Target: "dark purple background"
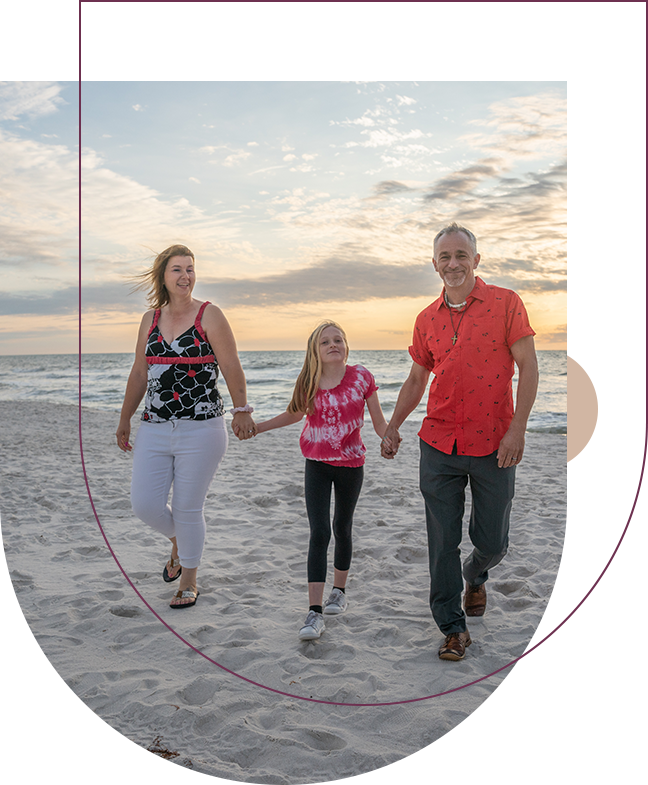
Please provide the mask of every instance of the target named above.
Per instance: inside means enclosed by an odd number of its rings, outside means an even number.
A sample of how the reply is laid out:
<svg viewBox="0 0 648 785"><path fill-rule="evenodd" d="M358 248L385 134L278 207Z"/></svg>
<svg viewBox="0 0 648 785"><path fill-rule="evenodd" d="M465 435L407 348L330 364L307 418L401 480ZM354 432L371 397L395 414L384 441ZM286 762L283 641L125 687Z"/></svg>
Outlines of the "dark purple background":
<svg viewBox="0 0 648 785"><path fill-rule="evenodd" d="M626 4L622 20L614 18L614 9L598 17L594 6L549 2L540 5L515 3L477 4L402 3L397 5L343 2L312 4L292 2L224 4L220 3L113 2L109 7L83 0L80 4L80 75L82 80L321 80L379 78L429 80L568 79L577 81L578 186L577 195L578 313L577 352L609 383L610 445L609 559L561 609L561 625L520 659L515 671L637 672L646 670L646 600L641 592L646 585L640 560L648 550L648 517L638 503L647 481L640 446L645 434L644 348L640 317L645 308L641 300L646 242L643 237L645 194L645 114L643 45L638 38L644 22L630 18Z"/></svg>

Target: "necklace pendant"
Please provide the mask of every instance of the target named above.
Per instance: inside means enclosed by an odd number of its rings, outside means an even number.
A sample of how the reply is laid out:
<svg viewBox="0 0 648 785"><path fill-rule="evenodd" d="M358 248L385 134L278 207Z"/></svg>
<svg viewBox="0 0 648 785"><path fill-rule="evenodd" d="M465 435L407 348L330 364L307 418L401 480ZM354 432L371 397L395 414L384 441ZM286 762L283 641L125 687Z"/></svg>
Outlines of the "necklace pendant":
<svg viewBox="0 0 648 785"><path fill-rule="evenodd" d="M452 339L452 342L453 346L454 346L458 338L456 332Z"/></svg>

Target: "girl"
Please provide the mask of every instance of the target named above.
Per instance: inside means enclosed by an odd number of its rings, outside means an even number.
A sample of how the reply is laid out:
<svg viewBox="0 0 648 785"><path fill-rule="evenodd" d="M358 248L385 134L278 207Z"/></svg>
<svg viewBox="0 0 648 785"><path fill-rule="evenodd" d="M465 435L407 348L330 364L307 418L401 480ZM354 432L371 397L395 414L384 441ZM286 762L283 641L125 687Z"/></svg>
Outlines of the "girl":
<svg viewBox="0 0 648 785"><path fill-rule="evenodd" d="M362 486L365 448L360 435L366 401L375 431L382 439L387 426L377 395L377 386L371 373L361 365L347 366L348 345L345 333L336 322L327 321L319 325L309 338L304 365L295 385L292 399L286 412L270 420L256 424L258 433L296 423L306 416L306 422L300 438L300 446L306 459L305 480L305 499L310 528L310 536L307 567L310 608L303 627L299 630L299 638L304 641L319 638L325 627L323 614L341 614L347 607L345 588L352 555L352 517ZM335 490L335 510L333 524L335 539L334 568L334 588L323 607L323 599L327 565L327 550L331 535L330 509L331 487Z"/></svg>

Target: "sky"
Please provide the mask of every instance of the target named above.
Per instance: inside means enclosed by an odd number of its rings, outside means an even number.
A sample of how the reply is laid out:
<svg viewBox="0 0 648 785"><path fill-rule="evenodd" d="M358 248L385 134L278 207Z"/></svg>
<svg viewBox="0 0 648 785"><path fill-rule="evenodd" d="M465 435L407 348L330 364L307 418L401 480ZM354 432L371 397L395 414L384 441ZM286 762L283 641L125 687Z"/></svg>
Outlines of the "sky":
<svg viewBox="0 0 648 785"><path fill-rule="evenodd" d="M146 269L157 252L178 241L195 253L198 284L193 296L215 302L226 312L241 350L301 349L314 326L324 318L340 321L357 349L406 349L416 314L441 293L441 283L431 264L433 238L440 228L455 220L476 233L481 260L479 274L488 282L517 290L526 303L539 348L566 348L566 82L244 82L93 81L81 83L82 189L82 281L83 351L88 352L132 352L137 326L146 305L143 293L132 293L132 276ZM75 82L10 82L0 84L0 261L3 271L0 354L76 352L78 292L78 90Z"/></svg>

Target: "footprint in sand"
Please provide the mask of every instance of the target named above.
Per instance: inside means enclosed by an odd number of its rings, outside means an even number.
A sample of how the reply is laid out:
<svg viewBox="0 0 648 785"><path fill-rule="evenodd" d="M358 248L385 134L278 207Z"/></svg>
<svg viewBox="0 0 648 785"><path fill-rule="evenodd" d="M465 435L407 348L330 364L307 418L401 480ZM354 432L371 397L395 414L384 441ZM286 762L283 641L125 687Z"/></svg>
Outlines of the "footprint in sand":
<svg viewBox="0 0 648 785"><path fill-rule="evenodd" d="M322 751L327 750L340 750L347 746L347 743L340 737L327 731L316 729L308 729L302 733L302 740L309 746L316 750Z"/></svg>
<svg viewBox="0 0 648 785"><path fill-rule="evenodd" d="M296 485L292 484L290 485L284 486L281 490L280 494L282 498L295 498L304 496L304 492L303 487Z"/></svg>
<svg viewBox="0 0 648 785"><path fill-rule="evenodd" d="M143 611L136 607L118 606L114 606L109 609L112 614L119 617L129 618L133 618L145 615L144 614Z"/></svg>
<svg viewBox="0 0 648 785"><path fill-rule="evenodd" d="M395 558L404 563L422 563L427 562L428 558L427 549L422 547L413 547L405 546L398 549L395 555Z"/></svg>
<svg viewBox="0 0 648 785"><path fill-rule="evenodd" d="M210 701L218 689L218 682L216 678L210 677L200 677L178 692L178 695L185 704L201 706Z"/></svg>
<svg viewBox="0 0 648 785"><path fill-rule="evenodd" d="M526 587L526 583L522 581L513 580L505 582L493 582L493 587L495 590L508 597L510 595L522 590Z"/></svg>
<svg viewBox="0 0 648 785"><path fill-rule="evenodd" d="M264 508L268 508L274 506L278 506L279 502L275 497L271 496L260 496L253 499L253 502L258 506Z"/></svg>

